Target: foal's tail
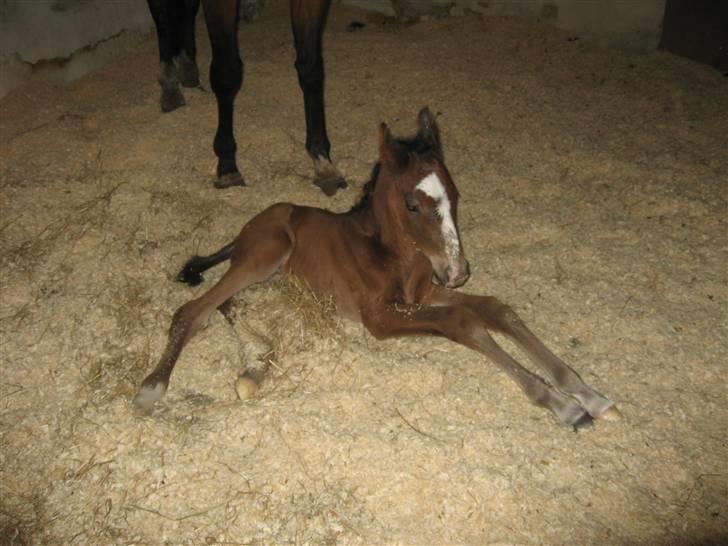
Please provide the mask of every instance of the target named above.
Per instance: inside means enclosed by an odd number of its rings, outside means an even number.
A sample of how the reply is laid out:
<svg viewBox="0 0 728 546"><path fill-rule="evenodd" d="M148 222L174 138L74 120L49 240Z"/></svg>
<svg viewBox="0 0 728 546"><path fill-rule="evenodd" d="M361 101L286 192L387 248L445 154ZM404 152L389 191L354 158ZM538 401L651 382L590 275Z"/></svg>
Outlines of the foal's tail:
<svg viewBox="0 0 728 546"><path fill-rule="evenodd" d="M186 283L190 286L196 286L203 282L202 272L223 262L229 259L233 249L234 243L231 242L210 256L196 256L190 259L184 266L177 276L177 281Z"/></svg>

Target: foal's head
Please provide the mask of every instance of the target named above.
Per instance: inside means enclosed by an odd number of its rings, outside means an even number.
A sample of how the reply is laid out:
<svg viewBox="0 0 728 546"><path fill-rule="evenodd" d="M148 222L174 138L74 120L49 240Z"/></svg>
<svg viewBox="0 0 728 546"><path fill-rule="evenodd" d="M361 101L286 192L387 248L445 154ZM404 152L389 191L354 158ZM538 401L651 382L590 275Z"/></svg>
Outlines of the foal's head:
<svg viewBox="0 0 728 546"><path fill-rule="evenodd" d="M458 192L444 164L438 128L431 112L425 107L418 114L418 133L411 139L394 138L385 124L381 124L379 134L380 160L380 176L388 177L389 187L385 203L390 219L400 231L398 238L405 244L410 244L427 257L432 266L435 278L439 283L452 288L464 284L469 276L469 266L463 254L457 224Z"/></svg>

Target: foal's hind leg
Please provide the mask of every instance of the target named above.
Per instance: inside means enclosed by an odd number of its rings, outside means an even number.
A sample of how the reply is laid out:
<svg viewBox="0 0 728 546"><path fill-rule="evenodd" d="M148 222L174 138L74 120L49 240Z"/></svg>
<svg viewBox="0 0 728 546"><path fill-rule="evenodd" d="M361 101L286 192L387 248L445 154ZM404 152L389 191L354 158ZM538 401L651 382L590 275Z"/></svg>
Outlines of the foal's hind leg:
<svg viewBox="0 0 728 546"><path fill-rule="evenodd" d="M252 284L264 281L277 272L289 255L292 243L283 228L274 231L262 232L252 229L248 231L248 235L241 234L234 250L230 268L212 289L200 297L185 304L175 312L169 332L167 346L158 364L151 374L145 378L134 400L134 405L143 413L151 413L155 402L164 395L168 387L171 374L183 348L214 310L224 304L238 291Z"/></svg>
<svg viewBox="0 0 728 546"><path fill-rule="evenodd" d="M586 384L575 371L548 349L530 330L513 310L494 297L477 296L460 293L439 288L436 294L434 303L465 305L479 315L490 328L505 334L515 341L526 353L532 361L542 369L550 382L556 389L576 399L594 419L616 420L621 416L614 403Z"/></svg>

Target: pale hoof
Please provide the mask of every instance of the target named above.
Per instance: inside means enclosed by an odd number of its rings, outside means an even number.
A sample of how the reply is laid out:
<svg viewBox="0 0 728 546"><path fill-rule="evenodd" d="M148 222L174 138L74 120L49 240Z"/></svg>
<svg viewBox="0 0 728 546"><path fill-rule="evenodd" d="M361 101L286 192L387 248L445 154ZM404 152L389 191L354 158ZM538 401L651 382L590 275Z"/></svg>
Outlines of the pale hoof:
<svg viewBox="0 0 728 546"><path fill-rule="evenodd" d="M244 374L238 378L235 384L235 389L239 399L242 400L248 400L254 397L258 389L258 383L251 377Z"/></svg>
<svg viewBox="0 0 728 546"><path fill-rule="evenodd" d="M620 421L623 417L622 413L615 406L611 406L605 411L596 418L607 421Z"/></svg>

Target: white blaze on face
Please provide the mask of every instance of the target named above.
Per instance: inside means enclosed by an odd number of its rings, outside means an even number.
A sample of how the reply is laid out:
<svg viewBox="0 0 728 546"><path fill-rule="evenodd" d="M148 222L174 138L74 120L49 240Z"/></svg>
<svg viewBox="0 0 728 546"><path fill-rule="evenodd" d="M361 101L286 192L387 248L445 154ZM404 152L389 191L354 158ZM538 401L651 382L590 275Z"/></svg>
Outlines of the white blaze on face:
<svg viewBox="0 0 728 546"><path fill-rule="evenodd" d="M452 213L452 206L444 185L436 173L433 172L421 180L415 188L427 195L435 201L437 208L437 213L441 220L441 228L446 252L451 270L455 271L457 269L461 250L460 242Z"/></svg>

